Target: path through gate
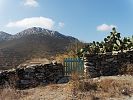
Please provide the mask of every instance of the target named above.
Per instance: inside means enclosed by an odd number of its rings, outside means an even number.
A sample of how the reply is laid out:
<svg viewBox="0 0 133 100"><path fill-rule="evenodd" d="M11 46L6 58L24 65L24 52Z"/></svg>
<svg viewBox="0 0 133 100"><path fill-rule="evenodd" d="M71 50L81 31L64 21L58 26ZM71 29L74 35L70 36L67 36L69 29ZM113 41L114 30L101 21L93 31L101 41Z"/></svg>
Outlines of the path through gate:
<svg viewBox="0 0 133 100"><path fill-rule="evenodd" d="M65 58L64 61L65 71L65 75L71 75L72 72L78 72L79 74L83 74L84 70L84 66L83 61L79 58Z"/></svg>

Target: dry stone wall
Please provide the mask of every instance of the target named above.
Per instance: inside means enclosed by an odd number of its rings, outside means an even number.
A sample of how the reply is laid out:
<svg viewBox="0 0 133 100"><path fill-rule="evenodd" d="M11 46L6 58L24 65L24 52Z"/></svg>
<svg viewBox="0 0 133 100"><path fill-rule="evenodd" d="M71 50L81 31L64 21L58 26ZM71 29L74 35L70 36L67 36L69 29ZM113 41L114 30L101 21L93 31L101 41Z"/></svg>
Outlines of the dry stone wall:
<svg viewBox="0 0 133 100"><path fill-rule="evenodd" d="M125 52L119 52L115 53L111 54L113 53L99 54L86 54L85 57L85 62L87 62L86 65L88 66L87 70L88 68L88 72L90 76L91 77L106 76L108 76L122 74L126 74L127 69L131 75L132 74L133 76L133 51L127 51ZM130 66L130 70L129 68Z"/></svg>
<svg viewBox="0 0 133 100"><path fill-rule="evenodd" d="M65 78L64 77L64 67L62 64L52 63L50 64L46 64L30 65L26 65L20 66L15 69L8 70L2 71L0 73L0 87L2 87L7 84L11 85L9 86L14 86L21 89L32 87L34 87L41 84L58 83L65 82L69 81ZM86 71L88 71L90 77L109 76L123 74L125 74L128 68L128 72L133 75L133 51L128 51L126 52L111 53L101 54L86 54L85 57L85 65L88 66Z"/></svg>
<svg viewBox="0 0 133 100"><path fill-rule="evenodd" d="M21 89L32 87L34 87L40 84L57 83L64 75L64 70L62 64L54 64L50 63L52 64L38 65L23 66L19 66L18 68L10 70L5 70L7 71L0 72L0 86L2 86L6 84L7 83L12 86L14 86Z"/></svg>

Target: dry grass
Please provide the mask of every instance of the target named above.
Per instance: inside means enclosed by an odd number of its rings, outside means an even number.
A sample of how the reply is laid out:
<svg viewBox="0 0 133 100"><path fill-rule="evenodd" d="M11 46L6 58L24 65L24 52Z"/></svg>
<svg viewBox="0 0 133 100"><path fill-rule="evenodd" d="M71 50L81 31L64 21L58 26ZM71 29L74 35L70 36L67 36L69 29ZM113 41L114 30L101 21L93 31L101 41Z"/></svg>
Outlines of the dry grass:
<svg viewBox="0 0 133 100"><path fill-rule="evenodd" d="M90 79L80 79L78 75L78 73L73 73L72 76L72 78L67 88L71 90L72 97L71 95L71 97L78 100L81 100L82 97L82 100L106 100L108 98L121 98L120 100L125 100L123 99L122 98L130 97L129 98L133 95L133 76L119 76L105 77ZM88 98L90 99L87 99Z"/></svg>
<svg viewBox="0 0 133 100"><path fill-rule="evenodd" d="M63 63L65 58L72 58L76 57L74 53L68 52L70 53L58 54L56 55L55 60L60 63Z"/></svg>
<svg viewBox="0 0 133 100"><path fill-rule="evenodd" d="M128 75L133 75L133 64L128 64L127 66L127 70L126 71Z"/></svg>
<svg viewBox="0 0 133 100"><path fill-rule="evenodd" d="M123 64L119 71L119 73L123 74L132 75L133 75L133 64L127 63L125 64Z"/></svg>
<svg viewBox="0 0 133 100"><path fill-rule="evenodd" d="M29 92L19 91L21 90L17 90L14 88L9 87L11 86L6 85L5 87L0 89L0 100L18 100L23 97L29 94L27 93Z"/></svg>
<svg viewBox="0 0 133 100"><path fill-rule="evenodd" d="M72 100L96 100L96 97L88 91L92 90L96 90L97 87L95 83L91 83L93 82L87 80L87 81L83 79L82 80L83 76L82 77L80 76L79 75L77 72L73 72L71 76L71 78L70 82L69 82L67 87L66 87L70 92L71 90L71 95L70 96Z"/></svg>
<svg viewBox="0 0 133 100"><path fill-rule="evenodd" d="M78 73L74 72L72 75L70 82L65 84L51 84L47 86L40 86L35 88L24 90L18 90L8 87L2 90L1 88L0 92L0 100L132 100L131 95L133 98L133 76L111 76L98 78L88 79L81 79L81 77L79 77Z"/></svg>

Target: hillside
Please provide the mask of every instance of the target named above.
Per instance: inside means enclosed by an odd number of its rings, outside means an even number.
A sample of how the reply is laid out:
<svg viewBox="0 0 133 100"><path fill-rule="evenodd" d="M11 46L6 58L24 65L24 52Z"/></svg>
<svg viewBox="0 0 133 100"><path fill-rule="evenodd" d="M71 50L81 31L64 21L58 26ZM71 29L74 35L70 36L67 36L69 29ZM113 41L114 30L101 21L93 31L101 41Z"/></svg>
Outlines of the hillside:
<svg viewBox="0 0 133 100"><path fill-rule="evenodd" d="M66 36L56 31L53 31L42 28L37 27L33 27L25 30L14 35L11 35L7 33L3 32L2 33L3 37L0 37L0 63L1 61L0 65L1 69L5 69L13 67L18 65L26 60L31 58L33 57L37 57L41 58L42 57L46 58L53 56L58 53L62 53L67 50L67 47L72 43L77 41L79 40L75 38L70 36Z"/></svg>

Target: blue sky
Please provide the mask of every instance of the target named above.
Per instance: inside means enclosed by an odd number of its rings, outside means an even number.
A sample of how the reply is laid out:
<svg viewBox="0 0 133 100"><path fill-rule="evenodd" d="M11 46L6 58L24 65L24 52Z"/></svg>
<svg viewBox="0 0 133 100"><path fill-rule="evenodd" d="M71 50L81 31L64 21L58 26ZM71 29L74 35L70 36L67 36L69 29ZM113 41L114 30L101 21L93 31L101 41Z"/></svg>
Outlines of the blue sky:
<svg viewBox="0 0 133 100"><path fill-rule="evenodd" d="M94 40L99 41L103 40L104 37L108 35L111 30L112 27L117 27L117 30L122 33L122 36L129 36L133 35L133 0L0 0L0 30L3 31L13 34L14 34L23 30L24 29L31 27L36 26L47 28L49 29L58 31L66 35L70 35L75 37L85 42L90 42Z"/></svg>

